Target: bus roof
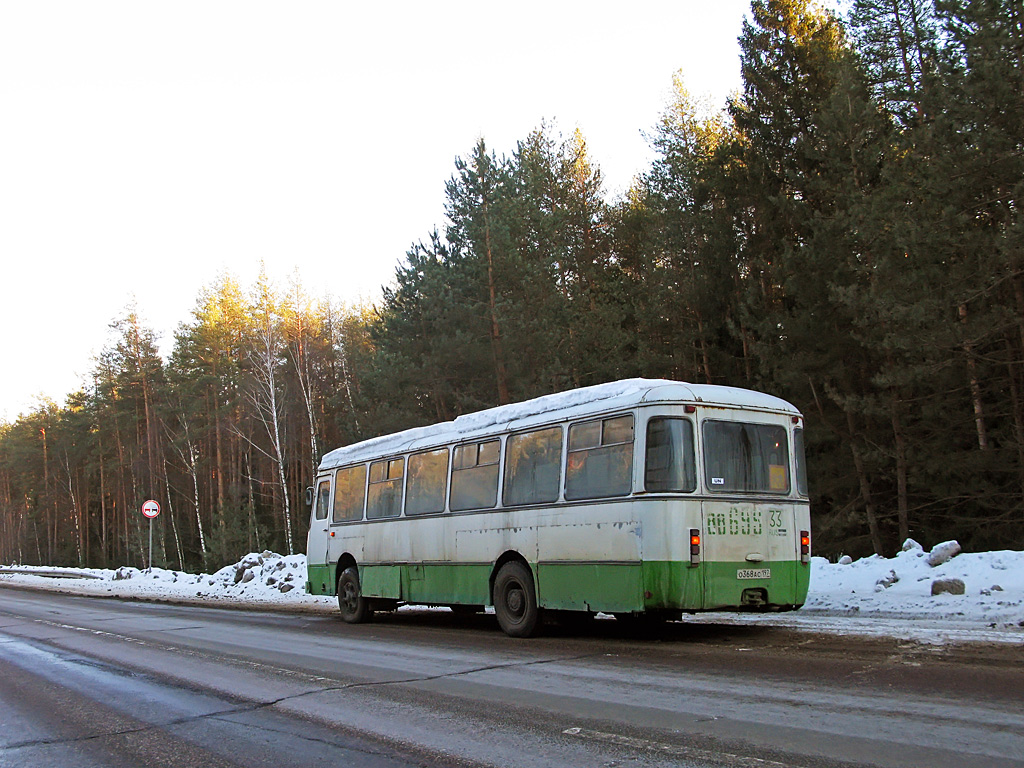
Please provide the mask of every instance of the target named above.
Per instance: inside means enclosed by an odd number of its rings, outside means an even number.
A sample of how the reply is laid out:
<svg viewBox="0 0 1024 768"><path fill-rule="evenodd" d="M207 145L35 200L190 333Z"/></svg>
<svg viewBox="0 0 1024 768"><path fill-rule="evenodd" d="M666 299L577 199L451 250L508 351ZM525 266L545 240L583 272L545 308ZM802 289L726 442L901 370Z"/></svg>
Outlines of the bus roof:
<svg viewBox="0 0 1024 768"><path fill-rule="evenodd" d="M453 421L415 428L366 440L336 449L326 454L319 465L321 471L353 463L472 439L503 431L634 407L642 404L667 403L698 404L799 414L793 405L780 398L746 389L714 385L692 384L663 379L627 379L549 395L459 416Z"/></svg>

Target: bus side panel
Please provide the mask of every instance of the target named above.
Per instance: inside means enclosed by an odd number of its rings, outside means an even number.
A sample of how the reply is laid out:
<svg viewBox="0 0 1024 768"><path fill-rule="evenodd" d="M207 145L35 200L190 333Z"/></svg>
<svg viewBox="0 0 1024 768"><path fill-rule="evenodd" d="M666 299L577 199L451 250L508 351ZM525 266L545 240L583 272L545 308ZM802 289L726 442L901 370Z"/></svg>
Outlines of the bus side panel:
<svg viewBox="0 0 1024 768"><path fill-rule="evenodd" d="M585 563L539 563L537 570L537 577L539 590L538 603L542 608L612 612L635 612L643 609L643 568L638 562L611 564Z"/></svg>
<svg viewBox="0 0 1024 768"><path fill-rule="evenodd" d="M643 587L645 591L645 598L643 607L647 610L700 610L704 604L704 577L699 567L691 567L689 562L645 560L643 566Z"/></svg>
<svg viewBox="0 0 1024 768"><path fill-rule="evenodd" d="M697 610L703 607L704 599L703 575L698 567L691 567L689 560L690 530L701 528L701 502L684 498L651 499L646 502L640 515L644 521L644 530L650 532L661 531L660 535L646 535L643 542L645 610Z"/></svg>
<svg viewBox="0 0 1024 768"><path fill-rule="evenodd" d="M536 526L516 526L506 523L500 524L496 526L468 527L457 529L455 533L455 561L460 562L495 562L500 555L507 551L517 552L530 562L536 562L537 544Z"/></svg>
<svg viewBox="0 0 1024 768"><path fill-rule="evenodd" d="M414 603L439 604L467 604L484 605L489 603L489 579L492 568L492 563L465 563L457 564L437 563L409 564L404 567L403 589L408 601Z"/></svg>
<svg viewBox="0 0 1024 768"><path fill-rule="evenodd" d="M359 567L360 587L362 594L367 597L402 599L402 567L395 565L363 565Z"/></svg>
<svg viewBox="0 0 1024 768"><path fill-rule="evenodd" d="M537 533L537 603L544 608L613 612L642 610L643 604L641 553L641 524L632 517L631 507L624 504L606 504L591 508L586 506L566 509L561 515L546 515L539 521Z"/></svg>
<svg viewBox="0 0 1024 768"><path fill-rule="evenodd" d="M336 584L335 566L331 564L322 565L309 563L307 560L307 593L313 595L334 595L334 589L332 585Z"/></svg>

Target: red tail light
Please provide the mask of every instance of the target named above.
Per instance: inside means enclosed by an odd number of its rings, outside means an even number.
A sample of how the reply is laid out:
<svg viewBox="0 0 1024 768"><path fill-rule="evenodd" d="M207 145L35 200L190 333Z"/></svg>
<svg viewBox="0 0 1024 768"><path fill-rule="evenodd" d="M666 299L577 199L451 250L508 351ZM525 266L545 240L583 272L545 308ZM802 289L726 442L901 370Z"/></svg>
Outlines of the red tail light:
<svg viewBox="0 0 1024 768"><path fill-rule="evenodd" d="M693 566L699 565L700 559L701 539L699 529L690 529L690 564Z"/></svg>
<svg viewBox="0 0 1024 768"><path fill-rule="evenodd" d="M809 531L800 531L800 548L801 562L805 564L809 563L810 559L810 536Z"/></svg>

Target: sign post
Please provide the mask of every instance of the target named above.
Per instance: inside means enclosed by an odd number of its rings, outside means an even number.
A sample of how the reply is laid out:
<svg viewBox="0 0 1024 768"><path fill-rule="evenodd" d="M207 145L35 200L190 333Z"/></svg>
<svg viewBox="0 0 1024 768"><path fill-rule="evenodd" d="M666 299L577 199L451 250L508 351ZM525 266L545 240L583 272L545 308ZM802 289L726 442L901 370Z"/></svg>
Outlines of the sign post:
<svg viewBox="0 0 1024 768"><path fill-rule="evenodd" d="M152 563L152 541L153 521L160 513L161 509L159 503L154 500L147 500L142 506L141 510L144 516L149 519L149 552L148 569L151 573Z"/></svg>

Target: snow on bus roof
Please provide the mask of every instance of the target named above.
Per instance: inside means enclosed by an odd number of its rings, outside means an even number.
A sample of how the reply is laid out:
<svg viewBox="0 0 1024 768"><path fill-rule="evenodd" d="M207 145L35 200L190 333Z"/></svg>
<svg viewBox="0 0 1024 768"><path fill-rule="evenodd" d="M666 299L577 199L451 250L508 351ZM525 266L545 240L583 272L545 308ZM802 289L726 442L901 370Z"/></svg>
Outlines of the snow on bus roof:
<svg viewBox="0 0 1024 768"><path fill-rule="evenodd" d="M643 403L677 402L739 407L797 414L796 408L785 400L752 390L715 385L692 384L664 379L646 379L639 378L618 381L566 391L463 415L453 421L415 428L366 440L336 449L326 454L320 464L321 471L348 463L396 454L415 449L462 441L492 431L499 426L504 430L527 425L531 418L542 417L543 421L568 419Z"/></svg>

